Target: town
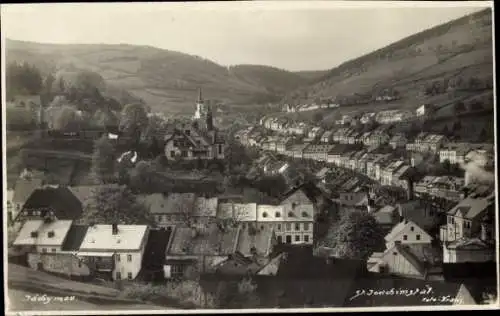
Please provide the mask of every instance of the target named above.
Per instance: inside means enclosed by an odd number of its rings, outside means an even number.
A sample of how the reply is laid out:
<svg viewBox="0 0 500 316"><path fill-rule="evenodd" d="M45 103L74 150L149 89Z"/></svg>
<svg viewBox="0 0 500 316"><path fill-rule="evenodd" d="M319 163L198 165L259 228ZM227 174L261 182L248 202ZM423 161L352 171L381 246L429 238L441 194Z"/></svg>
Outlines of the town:
<svg viewBox="0 0 500 316"><path fill-rule="evenodd" d="M472 101L452 101L443 106L410 97L395 89L378 90L371 95L334 96L305 101L284 99L267 106L264 114L237 120L218 104L202 84L188 90L190 102L188 115L164 115L139 98L122 93L121 99L104 94L98 87L102 80L96 72L84 71L72 78L65 74L45 75L34 65L13 62L8 65L7 118L7 188L4 203L7 235L9 288L34 298L39 293L54 295L43 300L64 301L64 297L104 305L120 304L176 309L227 309L470 305L496 304L497 298L497 229L494 137L487 123L475 130L464 128L465 122L490 116L490 81L471 77L474 88L448 87L447 94L456 90L481 95ZM443 114L443 108L451 109L452 115ZM406 106L397 106L404 98Z"/></svg>

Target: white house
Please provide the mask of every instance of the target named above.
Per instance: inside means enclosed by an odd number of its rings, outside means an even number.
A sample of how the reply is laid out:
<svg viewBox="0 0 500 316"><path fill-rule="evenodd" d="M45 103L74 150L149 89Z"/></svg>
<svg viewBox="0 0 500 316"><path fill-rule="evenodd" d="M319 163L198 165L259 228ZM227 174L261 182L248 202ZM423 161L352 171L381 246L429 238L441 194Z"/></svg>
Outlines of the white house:
<svg viewBox="0 0 500 316"><path fill-rule="evenodd" d="M32 253L56 253L61 252L61 248L70 229L72 224L72 220L59 220L48 222L41 220L29 220L25 222L14 241L13 246L17 247L21 247Z"/></svg>
<svg viewBox="0 0 500 316"><path fill-rule="evenodd" d="M432 237L428 233L413 222L408 220L404 219L393 228L389 234L385 236L386 248L392 248L395 243L408 244L430 244L432 241Z"/></svg>
<svg viewBox="0 0 500 316"><path fill-rule="evenodd" d="M112 225L94 225L89 227L80 247L78 254L79 257L84 257L90 262L94 262L98 263L104 260L113 263L109 266L111 275L114 280L126 279L131 280L135 279L140 271L145 247L149 233L149 229L147 225L120 225L114 224Z"/></svg>

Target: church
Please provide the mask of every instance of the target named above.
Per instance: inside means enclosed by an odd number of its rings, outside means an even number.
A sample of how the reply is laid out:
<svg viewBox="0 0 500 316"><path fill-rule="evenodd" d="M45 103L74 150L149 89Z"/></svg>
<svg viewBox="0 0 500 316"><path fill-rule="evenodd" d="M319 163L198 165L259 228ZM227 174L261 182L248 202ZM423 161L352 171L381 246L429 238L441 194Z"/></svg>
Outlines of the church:
<svg viewBox="0 0 500 316"><path fill-rule="evenodd" d="M203 99L201 89L200 89L195 111L190 124L184 124L176 127L173 132L166 136L165 141L165 155L168 160L192 160L225 159L225 150L226 144L224 135L214 127L212 109Z"/></svg>

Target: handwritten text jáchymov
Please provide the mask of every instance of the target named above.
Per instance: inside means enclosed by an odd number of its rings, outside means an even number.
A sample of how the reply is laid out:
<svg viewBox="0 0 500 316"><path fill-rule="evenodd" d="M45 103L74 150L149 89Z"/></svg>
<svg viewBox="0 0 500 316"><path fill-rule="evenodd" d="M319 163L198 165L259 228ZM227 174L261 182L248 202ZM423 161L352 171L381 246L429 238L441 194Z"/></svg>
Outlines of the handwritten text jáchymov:
<svg viewBox="0 0 500 316"><path fill-rule="evenodd" d="M33 295L25 295L25 299L26 301L35 302L39 302L44 304L48 304L52 302L68 302L75 301L75 296L51 296L44 294L37 294Z"/></svg>
<svg viewBox="0 0 500 316"><path fill-rule="evenodd" d="M406 297L419 295L423 296L427 296L432 293L432 287L426 285L425 288L407 289L394 289L396 288L378 290L368 289L369 290L364 289L356 290L356 294L350 298L351 301L359 297L364 296L406 296Z"/></svg>

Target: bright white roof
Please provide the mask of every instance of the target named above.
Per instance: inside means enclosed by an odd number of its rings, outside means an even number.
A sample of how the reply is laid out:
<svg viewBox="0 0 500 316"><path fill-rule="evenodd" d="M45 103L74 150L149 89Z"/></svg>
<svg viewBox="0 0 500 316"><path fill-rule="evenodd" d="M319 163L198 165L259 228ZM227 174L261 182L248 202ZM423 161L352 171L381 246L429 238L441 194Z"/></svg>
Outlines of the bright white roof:
<svg viewBox="0 0 500 316"><path fill-rule="evenodd" d="M45 246L61 246L63 243L72 223L72 220L60 220L46 223L42 220L30 220L25 222L13 244L16 245L22 245ZM31 232L37 232L37 237L35 238L31 237ZM54 232L54 236L50 238L48 232Z"/></svg>
<svg viewBox="0 0 500 316"><path fill-rule="evenodd" d="M80 247L80 252L103 250L101 251L120 250L139 250L147 230L147 225L118 225L118 235L112 235L112 225L94 225L89 228L85 237Z"/></svg>

